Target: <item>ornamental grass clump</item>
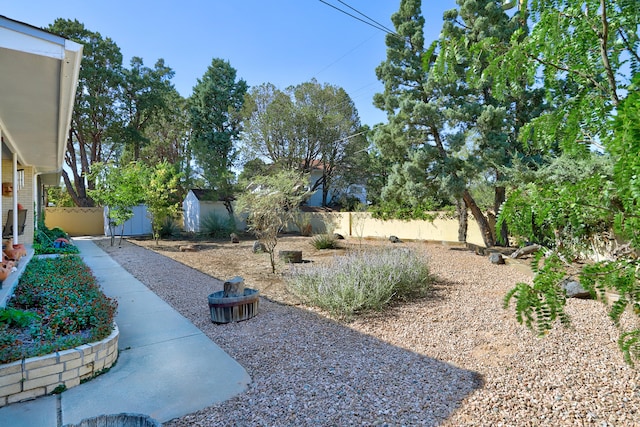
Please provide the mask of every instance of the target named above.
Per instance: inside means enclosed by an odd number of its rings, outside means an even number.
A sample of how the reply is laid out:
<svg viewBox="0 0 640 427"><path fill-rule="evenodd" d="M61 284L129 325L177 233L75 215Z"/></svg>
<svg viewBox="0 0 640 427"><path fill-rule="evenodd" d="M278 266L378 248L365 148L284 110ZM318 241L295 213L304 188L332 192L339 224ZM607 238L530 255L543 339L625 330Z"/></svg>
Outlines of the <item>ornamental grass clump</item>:
<svg viewBox="0 0 640 427"><path fill-rule="evenodd" d="M319 250L328 249L334 249L338 248L337 240L334 235L330 234L320 234L315 236L314 236L311 242L312 246Z"/></svg>
<svg viewBox="0 0 640 427"><path fill-rule="evenodd" d="M112 331L117 302L104 295L91 271L77 254L53 258L32 259L27 266L7 305L7 310L0 312L0 363L6 363L26 357L38 356L67 349L106 338Z"/></svg>
<svg viewBox="0 0 640 427"><path fill-rule="evenodd" d="M287 280L287 288L306 304L318 307L328 312L334 317L346 319L363 312L380 310L393 301L403 300L424 295L429 286L431 280L426 260L416 252L408 249L385 249L355 252L343 256L335 257L331 263L314 266L295 266Z"/></svg>

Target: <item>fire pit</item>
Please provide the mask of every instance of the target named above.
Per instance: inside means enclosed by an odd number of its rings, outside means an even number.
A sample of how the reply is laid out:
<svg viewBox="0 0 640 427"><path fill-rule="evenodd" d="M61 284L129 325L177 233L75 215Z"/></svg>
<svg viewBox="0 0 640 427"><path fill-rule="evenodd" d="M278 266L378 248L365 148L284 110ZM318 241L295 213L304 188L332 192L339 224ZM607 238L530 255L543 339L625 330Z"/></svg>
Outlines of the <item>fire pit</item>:
<svg viewBox="0 0 640 427"><path fill-rule="evenodd" d="M240 277L236 277L224 283L224 290L213 293L208 296L208 302L210 310L212 322L217 323L224 323L237 322L250 319L256 315L258 311L259 301L259 291L254 289L244 287L244 280Z"/></svg>

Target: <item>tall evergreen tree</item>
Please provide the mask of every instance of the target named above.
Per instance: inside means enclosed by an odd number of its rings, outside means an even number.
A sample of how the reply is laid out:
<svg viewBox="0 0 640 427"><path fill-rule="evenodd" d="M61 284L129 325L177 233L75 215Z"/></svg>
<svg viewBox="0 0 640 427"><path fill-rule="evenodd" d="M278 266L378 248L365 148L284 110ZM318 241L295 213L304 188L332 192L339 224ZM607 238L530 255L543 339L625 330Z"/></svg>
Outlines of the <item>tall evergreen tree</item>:
<svg viewBox="0 0 640 427"><path fill-rule="evenodd" d="M236 80L236 71L229 62L215 57L203 76L194 87L190 102L191 146L195 160L201 168L203 177L210 188L218 191L220 197L226 200L227 210L231 209L230 201L231 191L234 176L231 170L237 155L234 145L239 136L241 129L241 120L240 113L248 87L246 82L242 79Z"/></svg>
<svg viewBox="0 0 640 427"><path fill-rule="evenodd" d="M163 59L158 60L153 69L145 66L141 57L132 57L129 69L123 69L122 102L123 121L124 125L122 129L123 133L122 138L125 148L127 157L134 161L139 160L141 149L149 142L144 130L155 117L161 114L170 106L166 104L168 95L173 89L170 79L174 76L173 70L166 66Z"/></svg>

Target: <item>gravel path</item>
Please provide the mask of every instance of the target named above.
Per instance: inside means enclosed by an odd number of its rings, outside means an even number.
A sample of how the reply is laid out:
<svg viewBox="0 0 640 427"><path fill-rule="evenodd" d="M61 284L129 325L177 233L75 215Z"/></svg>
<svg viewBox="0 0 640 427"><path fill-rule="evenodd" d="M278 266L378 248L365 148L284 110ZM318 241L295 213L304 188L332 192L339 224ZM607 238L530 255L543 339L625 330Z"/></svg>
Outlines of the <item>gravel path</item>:
<svg viewBox="0 0 640 427"><path fill-rule="evenodd" d="M247 392L228 401L172 421L166 426L369 426L376 425L437 426L640 426L640 371L625 365L617 346L618 332L608 319L604 305L594 301L570 300L567 309L573 320L573 329L557 328L544 338L539 338L516 322L513 310L502 309L502 297L517 281L530 281L530 276L511 265L491 265L485 257L437 245L420 245L430 260L431 271L438 279L428 298L344 325L310 311L261 299L259 315L248 321L221 326L210 322L206 296L222 288L220 281L149 250L133 245L127 245L109 252L113 258L196 325L248 370L253 380Z"/></svg>

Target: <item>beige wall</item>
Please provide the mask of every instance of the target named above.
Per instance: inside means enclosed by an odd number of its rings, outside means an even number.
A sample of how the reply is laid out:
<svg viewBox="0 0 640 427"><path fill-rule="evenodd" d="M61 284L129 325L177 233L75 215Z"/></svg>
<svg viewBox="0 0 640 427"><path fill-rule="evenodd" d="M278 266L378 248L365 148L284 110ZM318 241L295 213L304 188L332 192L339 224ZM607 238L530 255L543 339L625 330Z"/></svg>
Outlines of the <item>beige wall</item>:
<svg viewBox="0 0 640 427"><path fill-rule="evenodd" d="M104 229L103 208L99 207L95 208L70 208L48 207L45 210L45 225L50 229L57 227L61 228L71 236L98 235L104 235Z"/></svg>
<svg viewBox="0 0 640 427"><path fill-rule="evenodd" d="M346 237L361 238L382 238L387 239L392 235L401 239L414 240L457 242L458 238L458 221L454 218L438 218L433 221L413 220L408 221L396 220L389 220L385 221L372 218L371 214L366 212L342 212L340 213L306 213L302 215L311 222L314 233L338 233ZM477 222L470 217L467 234L467 242L481 246L485 246ZM288 229L295 230L293 225Z"/></svg>
<svg viewBox="0 0 640 427"><path fill-rule="evenodd" d="M458 221L453 218L439 218L432 221L414 220L410 221L394 220L384 221L372 218L370 213L362 212L342 212L338 213L306 213L302 214L304 220L310 221L314 234L325 233L338 233L346 237L359 238L380 238L387 239L392 235L401 239L414 240L457 242L458 230ZM48 228L60 227L72 236L89 235L104 235L103 216L103 208L56 208L48 207L45 211L45 223ZM476 222L471 217L468 225L467 242L480 246L484 246L481 234ZM289 224L288 230L297 231L296 224ZM239 226L243 223L243 218L237 217L236 221Z"/></svg>

